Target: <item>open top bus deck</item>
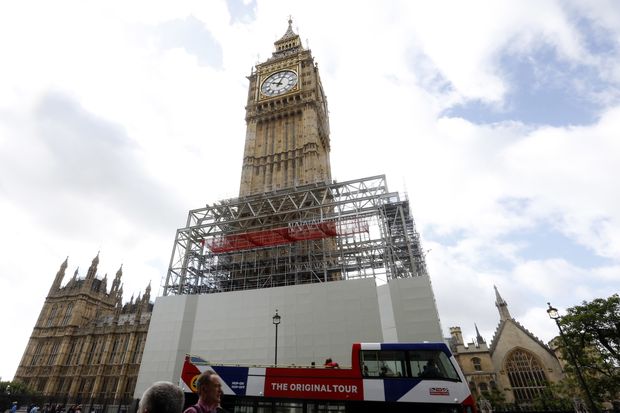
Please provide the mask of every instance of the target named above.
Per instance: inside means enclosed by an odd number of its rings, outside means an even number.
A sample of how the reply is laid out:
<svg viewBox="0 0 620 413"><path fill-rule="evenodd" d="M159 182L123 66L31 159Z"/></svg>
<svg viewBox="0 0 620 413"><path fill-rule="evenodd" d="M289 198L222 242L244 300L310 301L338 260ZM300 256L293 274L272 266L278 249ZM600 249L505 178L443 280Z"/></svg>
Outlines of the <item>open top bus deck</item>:
<svg viewBox="0 0 620 413"><path fill-rule="evenodd" d="M357 343L352 346L351 368L334 368L299 366L249 366L212 364L197 357L186 356L181 379L181 386L187 394L190 403L198 397L190 395L197 391L195 381L202 372L212 369L221 379L223 393L223 407L231 412L293 412L297 413L314 412L402 412L406 411L435 412L475 412L475 404L465 379L447 345L443 343Z"/></svg>

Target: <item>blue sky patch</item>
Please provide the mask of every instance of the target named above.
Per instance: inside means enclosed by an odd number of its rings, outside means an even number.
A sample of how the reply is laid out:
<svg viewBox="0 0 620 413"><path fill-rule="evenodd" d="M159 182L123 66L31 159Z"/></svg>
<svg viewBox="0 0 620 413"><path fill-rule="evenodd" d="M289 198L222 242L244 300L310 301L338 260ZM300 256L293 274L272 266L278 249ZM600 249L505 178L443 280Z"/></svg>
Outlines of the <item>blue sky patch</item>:
<svg viewBox="0 0 620 413"><path fill-rule="evenodd" d="M542 225L534 228L518 232L513 232L503 237L502 241L506 242L517 243L523 246L519 253L522 258L528 260L544 260L556 258L563 259L576 266L584 268L603 266L613 264L612 260L598 255L586 247L577 243L552 227L551 225L547 226Z"/></svg>
<svg viewBox="0 0 620 413"><path fill-rule="evenodd" d="M465 238L465 234L463 230L456 231L452 231L448 233L438 233L435 225L429 225L422 231L424 238L430 241L435 242L448 247L454 246L461 240Z"/></svg>
<svg viewBox="0 0 620 413"><path fill-rule="evenodd" d="M505 121L518 121L523 123L554 126L585 125L595 123L603 104L601 96L606 94L611 85L604 81L594 67L558 59L554 49L550 47L542 47L531 51L528 55L505 54L500 60L501 75L508 87L502 107L476 100L457 105L446 110L443 114L452 117L461 117L474 123L481 124Z"/></svg>
<svg viewBox="0 0 620 413"><path fill-rule="evenodd" d="M193 16L188 16L187 18L168 21L158 26L157 31L161 47L169 49L176 48L184 48L186 52L195 56L201 65L210 66L221 70L223 62L223 54L221 46L205 26L204 23Z"/></svg>
<svg viewBox="0 0 620 413"><path fill-rule="evenodd" d="M614 33L603 27L597 22L583 16L577 16L575 21L577 30L583 35L582 38L584 45L591 53L599 55L606 55L611 53L615 54L618 52L619 46Z"/></svg>
<svg viewBox="0 0 620 413"><path fill-rule="evenodd" d="M256 0L227 0L227 5L231 18L231 23L250 23L256 19L255 9L256 9Z"/></svg>

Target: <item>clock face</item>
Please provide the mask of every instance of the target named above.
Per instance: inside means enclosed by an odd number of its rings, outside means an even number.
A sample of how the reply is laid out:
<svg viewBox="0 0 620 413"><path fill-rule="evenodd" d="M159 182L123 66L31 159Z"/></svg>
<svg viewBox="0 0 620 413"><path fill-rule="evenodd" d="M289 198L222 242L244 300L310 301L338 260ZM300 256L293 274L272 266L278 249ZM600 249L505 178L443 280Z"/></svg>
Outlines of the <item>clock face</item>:
<svg viewBox="0 0 620 413"><path fill-rule="evenodd" d="M263 95L270 97L284 93L292 89L298 83L298 75L293 71L289 70L285 70L274 73L264 80L261 86L261 91Z"/></svg>

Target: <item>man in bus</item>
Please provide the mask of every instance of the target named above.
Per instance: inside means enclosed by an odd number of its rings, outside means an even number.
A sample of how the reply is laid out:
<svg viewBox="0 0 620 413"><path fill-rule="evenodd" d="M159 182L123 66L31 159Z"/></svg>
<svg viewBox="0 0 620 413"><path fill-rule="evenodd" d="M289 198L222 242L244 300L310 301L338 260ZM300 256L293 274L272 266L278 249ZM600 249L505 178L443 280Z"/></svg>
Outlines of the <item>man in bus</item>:
<svg viewBox="0 0 620 413"><path fill-rule="evenodd" d="M427 378L437 378L442 377L442 375L436 364L435 360L431 359L427 363L424 367L421 376Z"/></svg>
<svg viewBox="0 0 620 413"><path fill-rule="evenodd" d="M223 394L221 382L219 376L213 371L206 370L196 379L196 386L198 391L199 397L198 403L187 408L184 413L229 413L220 406L221 396Z"/></svg>
<svg viewBox="0 0 620 413"><path fill-rule="evenodd" d="M331 358L327 358L324 364L324 368L339 368L339 364L338 363L333 361Z"/></svg>

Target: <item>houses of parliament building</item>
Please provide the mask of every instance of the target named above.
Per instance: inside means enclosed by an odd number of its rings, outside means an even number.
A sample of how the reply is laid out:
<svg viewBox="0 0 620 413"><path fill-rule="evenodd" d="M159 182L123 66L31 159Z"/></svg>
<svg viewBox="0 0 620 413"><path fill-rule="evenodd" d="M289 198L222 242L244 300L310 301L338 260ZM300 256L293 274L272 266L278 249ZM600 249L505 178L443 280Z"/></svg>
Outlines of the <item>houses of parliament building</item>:
<svg viewBox="0 0 620 413"><path fill-rule="evenodd" d="M96 255L83 278L75 271L72 277L63 285L68 265L68 258L61 264L46 298L14 378L39 394L52 397L54 401L66 403L111 404L118 405L131 403L153 306L150 300L151 284L146 287L144 294L123 304L122 267L117 271L109 290L107 274L102 277L98 275L99 254Z"/></svg>

